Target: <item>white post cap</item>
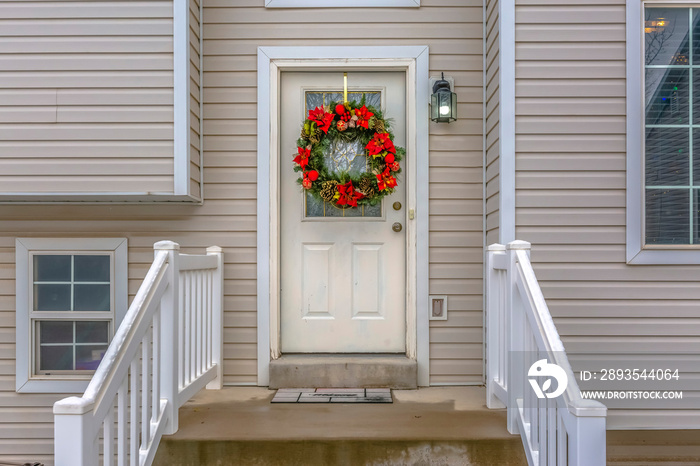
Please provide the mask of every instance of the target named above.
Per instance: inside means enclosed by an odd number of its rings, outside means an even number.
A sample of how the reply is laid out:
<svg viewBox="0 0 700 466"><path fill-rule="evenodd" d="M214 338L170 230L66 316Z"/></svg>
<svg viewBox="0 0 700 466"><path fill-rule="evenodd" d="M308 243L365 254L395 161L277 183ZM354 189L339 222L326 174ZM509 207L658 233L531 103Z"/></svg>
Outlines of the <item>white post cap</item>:
<svg viewBox="0 0 700 466"><path fill-rule="evenodd" d="M179 244L172 241L167 240L163 240L163 241L156 242L154 245L154 249L157 250L179 250L180 248Z"/></svg>
<svg viewBox="0 0 700 466"><path fill-rule="evenodd" d="M509 243L508 244L506 248L509 250L530 250L531 248L531 243L525 241L517 240Z"/></svg>

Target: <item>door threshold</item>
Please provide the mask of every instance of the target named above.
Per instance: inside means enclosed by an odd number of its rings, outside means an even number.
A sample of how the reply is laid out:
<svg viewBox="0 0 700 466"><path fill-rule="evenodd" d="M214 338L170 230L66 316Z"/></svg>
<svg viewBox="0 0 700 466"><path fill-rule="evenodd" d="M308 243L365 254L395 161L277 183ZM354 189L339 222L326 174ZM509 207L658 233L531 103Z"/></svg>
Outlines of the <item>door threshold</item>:
<svg viewBox="0 0 700 466"><path fill-rule="evenodd" d="M371 388L417 389L417 367L416 360L410 359L404 354L390 354L372 353L358 354L317 353L313 354L286 354L270 362L270 389L287 388L321 387L328 388L354 388L358 387Z"/></svg>

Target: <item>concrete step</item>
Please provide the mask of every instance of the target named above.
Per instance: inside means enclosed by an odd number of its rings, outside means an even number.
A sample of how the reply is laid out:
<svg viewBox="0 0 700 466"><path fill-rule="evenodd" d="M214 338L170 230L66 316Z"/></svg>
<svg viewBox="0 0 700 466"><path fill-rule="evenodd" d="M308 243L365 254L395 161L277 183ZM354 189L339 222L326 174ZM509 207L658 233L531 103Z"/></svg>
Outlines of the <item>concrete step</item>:
<svg viewBox="0 0 700 466"><path fill-rule="evenodd" d="M163 438L155 460L155 466L236 465L360 466L365 465L441 465L526 466L526 462L520 437L507 434L505 410L488 410L484 405L485 395L483 387L434 387L416 390L393 390L394 404L270 404L274 391L255 387L244 387L212 391L203 391L180 409L180 430L174 435Z"/></svg>
<svg viewBox="0 0 700 466"><path fill-rule="evenodd" d="M659 466L700 466L700 430L638 430L634 431L610 430L607 434L607 466L644 466L648 465Z"/></svg>
<svg viewBox="0 0 700 466"><path fill-rule="evenodd" d="M339 388L346 387L350 388L355 387L382 387L398 389L415 389L417 385L417 368L416 361L409 359L403 354L290 354L270 362L270 388L327 387Z"/></svg>

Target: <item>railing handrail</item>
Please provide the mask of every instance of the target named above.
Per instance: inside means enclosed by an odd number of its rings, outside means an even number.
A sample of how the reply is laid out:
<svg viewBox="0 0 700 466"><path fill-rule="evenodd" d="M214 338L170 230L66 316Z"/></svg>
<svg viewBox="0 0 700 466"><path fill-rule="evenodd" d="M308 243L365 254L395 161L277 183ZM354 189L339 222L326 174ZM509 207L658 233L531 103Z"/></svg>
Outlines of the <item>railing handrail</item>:
<svg viewBox="0 0 700 466"><path fill-rule="evenodd" d="M170 241L162 241L155 244L154 260L104 355L100 364L82 396L66 398L54 403L56 466L91 466L97 459L97 445L100 429L104 429L104 458L114 456L114 408L117 403L119 417L116 438L118 442L119 464L125 464L127 453L131 456L131 464L149 465L152 461L161 436L178 430L177 409L205 385L209 388L221 388L222 337L223 259L221 248L214 246L207 249L207 255L179 254L179 245ZM187 342L185 349L180 348L179 340L184 337ZM193 328L187 325L180 329L177 322L193 323ZM126 418L128 409L131 415L129 424ZM141 436L137 435L139 422L141 426ZM131 396L131 403L127 403L127 396ZM188 375L180 377L189 368Z"/></svg>
<svg viewBox="0 0 700 466"><path fill-rule="evenodd" d="M109 380L115 380L118 371L124 366L122 361L129 359L122 349L129 341L140 340L147 329L146 327L136 334L135 327L139 322L145 318L143 308L146 300L150 301L154 298L160 298L154 292L163 279L164 272L167 267L167 251L158 251L154 260L145 277L142 285L139 289L105 354L82 396L59 400L54 406L54 412L61 412L63 406L79 404L85 407L92 407L95 417L99 417L100 406L98 401L108 397L108 391L110 387ZM118 387L113 384L115 394Z"/></svg>
<svg viewBox="0 0 700 466"><path fill-rule="evenodd" d="M486 305L485 320L487 405L491 408L506 407L508 415L508 431L521 435L529 465L550 464L580 466L605 465L605 430L606 406L596 401L583 399L563 344L552 317L529 258L530 244L523 241L513 241L506 246L495 244L488 247L486 266ZM546 356L547 363L554 363L566 373L568 381L565 391L557 398L549 398L540 393L538 399L528 383L528 366ZM513 358L521 352L523 360Z"/></svg>

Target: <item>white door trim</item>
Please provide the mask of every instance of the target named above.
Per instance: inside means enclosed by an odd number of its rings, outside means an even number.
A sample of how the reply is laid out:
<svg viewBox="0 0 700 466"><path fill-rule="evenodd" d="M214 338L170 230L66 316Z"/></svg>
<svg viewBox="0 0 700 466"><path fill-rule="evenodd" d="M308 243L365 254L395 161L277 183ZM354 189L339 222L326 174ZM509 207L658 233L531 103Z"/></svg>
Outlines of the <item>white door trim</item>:
<svg viewBox="0 0 700 466"><path fill-rule="evenodd" d="M319 46L315 47L258 47L258 125L257 145L258 165L257 188L257 305L258 385L266 387L269 383L269 362L280 355L279 257L280 245L279 222L279 97L280 73L285 70L359 70L406 71L406 106L407 110L406 135L407 157L411 157L407 175L407 208L415 210L415 221L407 221L406 339L407 357L417 360L419 386L429 386L428 261L428 184L429 73L428 46L352 47Z"/></svg>

